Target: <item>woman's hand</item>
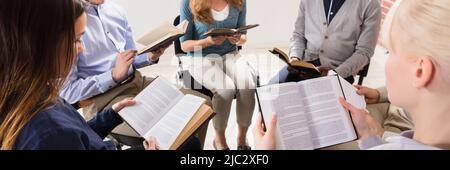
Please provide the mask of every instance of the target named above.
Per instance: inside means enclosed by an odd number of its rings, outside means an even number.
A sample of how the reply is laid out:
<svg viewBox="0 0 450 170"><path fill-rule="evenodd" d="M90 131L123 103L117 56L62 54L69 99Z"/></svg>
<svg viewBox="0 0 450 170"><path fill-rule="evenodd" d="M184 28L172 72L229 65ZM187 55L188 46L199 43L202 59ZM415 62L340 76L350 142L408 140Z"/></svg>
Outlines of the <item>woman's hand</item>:
<svg viewBox="0 0 450 170"><path fill-rule="evenodd" d="M215 45L220 45L224 43L224 41L228 38L225 36L213 36L215 37L210 36L206 38L206 39L208 46Z"/></svg>
<svg viewBox="0 0 450 170"><path fill-rule="evenodd" d="M233 44L237 45L241 40L242 34L238 33L232 36L227 37L228 41Z"/></svg>
<svg viewBox="0 0 450 170"><path fill-rule="evenodd" d="M352 120L355 126L358 136L360 140L364 140L371 136L382 136L384 132L384 130L378 122L365 110L356 108L341 97L339 100L341 104L344 108L350 112Z"/></svg>
<svg viewBox="0 0 450 170"><path fill-rule="evenodd" d="M157 139L154 137L150 137L150 138L146 140L143 142L145 150L160 150L160 148L157 142Z"/></svg>
<svg viewBox="0 0 450 170"><path fill-rule="evenodd" d="M127 98L113 105L112 108L116 113L120 112L123 108L134 105L135 103L136 105L136 101L131 98Z"/></svg>
<svg viewBox="0 0 450 170"><path fill-rule="evenodd" d="M266 128L267 128L265 132L264 129L264 125L261 116L258 117L256 124L253 131L254 138L255 144L255 148L258 150L275 150L276 148L276 135L277 119L276 114L272 114L272 115L268 123Z"/></svg>
<svg viewBox="0 0 450 170"><path fill-rule="evenodd" d="M356 85L354 86L358 89L357 93L360 95L363 95L365 97L366 103L370 104L374 104L379 103L380 99L380 94L378 90L362 86Z"/></svg>

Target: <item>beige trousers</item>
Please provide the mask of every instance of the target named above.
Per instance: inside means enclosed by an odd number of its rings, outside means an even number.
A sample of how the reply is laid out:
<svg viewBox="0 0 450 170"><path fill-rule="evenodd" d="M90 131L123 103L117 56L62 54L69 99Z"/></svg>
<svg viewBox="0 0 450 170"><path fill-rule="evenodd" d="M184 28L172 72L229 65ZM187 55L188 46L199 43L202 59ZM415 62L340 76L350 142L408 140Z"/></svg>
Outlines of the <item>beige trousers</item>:
<svg viewBox="0 0 450 170"><path fill-rule="evenodd" d="M235 97L236 99L236 113L238 126L242 128L247 128L250 126L255 105L255 91L256 83L251 73L250 68L245 61L241 60L241 56L238 52L234 52L222 57L189 57L185 63L188 63L186 67L195 80L201 83L205 87L213 92L214 95L212 101L213 107L217 114L213 119L214 128L219 131L225 131L228 121L232 103Z"/></svg>

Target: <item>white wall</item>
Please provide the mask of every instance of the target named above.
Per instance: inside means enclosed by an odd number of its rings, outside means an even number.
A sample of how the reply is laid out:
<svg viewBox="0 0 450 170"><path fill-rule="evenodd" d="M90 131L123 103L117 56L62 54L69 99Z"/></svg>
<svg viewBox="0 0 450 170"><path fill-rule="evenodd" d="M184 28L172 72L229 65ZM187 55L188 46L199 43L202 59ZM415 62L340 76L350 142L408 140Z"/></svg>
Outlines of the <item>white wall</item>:
<svg viewBox="0 0 450 170"><path fill-rule="evenodd" d="M247 24L260 24L261 26L255 30L251 30L248 35L249 37L248 47L261 48L269 48L275 46L287 46L292 32L295 21L300 0L248 0ZM167 21L172 21L174 17L178 15L181 2L181 0L110 0L119 4L124 7L128 14L128 18L133 28L135 37L137 37L157 26L162 22Z"/></svg>

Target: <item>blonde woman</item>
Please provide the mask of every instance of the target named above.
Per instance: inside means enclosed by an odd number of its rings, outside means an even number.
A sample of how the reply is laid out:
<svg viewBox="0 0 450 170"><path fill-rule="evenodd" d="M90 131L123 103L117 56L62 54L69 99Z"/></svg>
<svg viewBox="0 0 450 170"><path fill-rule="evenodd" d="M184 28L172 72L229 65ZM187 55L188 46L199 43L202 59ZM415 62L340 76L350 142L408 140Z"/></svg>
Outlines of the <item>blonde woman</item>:
<svg viewBox="0 0 450 170"><path fill-rule="evenodd" d="M341 101L342 105L350 111L360 140L361 149L383 150L388 149L422 150L443 149L450 149L450 103L450 58L450 49L448 45L450 41L450 1L446 0L398 0L390 12L383 28L383 44L390 52L390 56L386 64L386 72L388 95L390 100L393 104L403 108L410 112L416 130L404 132L399 136L389 137L384 141L379 137L384 131L368 112L358 109L343 100ZM273 130L266 133L260 132L261 126L257 126L255 133L256 140L265 138L266 142L257 143L259 149L274 149L274 143L268 142L274 140ZM274 129L272 124L268 129Z"/></svg>
<svg viewBox="0 0 450 170"><path fill-rule="evenodd" d="M229 150L226 139L225 132L230 112L232 101L236 96L237 102L237 122L239 127L237 140L238 150L249 150L250 148L246 141L247 130L250 125L255 104L254 91L255 85L246 63L240 60L241 56L238 53L237 46L245 43L247 39L245 34L236 34L233 36L225 36L209 37L203 36L206 32L214 28L238 28L246 25L246 0L182 0L180 15L182 21L186 20L191 23L185 36L181 38L182 45L182 49L187 52L191 62L190 71L194 79L213 92L213 106L217 114L213 120L216 136L213 144L216 149L221 150Z"/></svg>

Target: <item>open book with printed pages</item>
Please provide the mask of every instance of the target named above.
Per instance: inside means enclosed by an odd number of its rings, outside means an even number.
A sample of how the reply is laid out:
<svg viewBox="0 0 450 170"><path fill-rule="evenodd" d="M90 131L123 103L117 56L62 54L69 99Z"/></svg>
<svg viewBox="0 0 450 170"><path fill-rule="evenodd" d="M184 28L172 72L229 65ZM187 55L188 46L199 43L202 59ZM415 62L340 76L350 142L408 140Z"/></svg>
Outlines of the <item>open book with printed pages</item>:
<svg viewBox="0 0 450 170"><path fill-rule="evenodd" d="M168 22L166 22L162 24L156 28L150 31L136 41L138 43L145 46L144 48L138 51L138 55L139 55L157 50L161 48L165 48L169 46L175 41L185 34L186 31L189 23L186 19L177 26L174 26Z"/></svg>
<svg viewBox="0 0 450 170"><path fill-rule="evenodd" d="M248 25L240 28L234 29L222 28L218 28L212 29L205 33L204 36L208 37L209 36L215 37L216 36L232 36L238 33L243 33L248 30L251 29L255 28L259 26L258 24L254 24L252 25Z"/></svg>
<svg viewBox="0 0 450 170"><path fill-rule="evenodd" d="M214 115L213 110L205 104L205 99L191 95L185 95L164 78L158 77L139 94L135 98L137 103L132 106L124 108L119 114L137 133L145 139L149 139L152 136L156 138L161 150L176 150L190 137L196 133L199 128L209 121Z"/></svg>
<svg viewBox="0 0 450 170"><path fill-rule="evenodd" d="M279 84L257 88L257 97L263 120L267 120L272 113L276 113L278 118L277 132L277 149L286 150L309 150L322 148L357 140L357 135L349 112L342 107L339 102L339 97L342 97L355 106L359 108L365 108L366 104L364 98L356 93L356 88L339 76L335 75L298 82Z"/></svg>
<svg viewBox="0 0 450 170"><path fill-rule="evenodd" d="M293 60L291 61L288 55L282 50L278 48L274 48L273 50L269 50L269 52L270 52L278 57L283 61L290 66L294 68L306 79L316 78L321 77L321 73L317 68L316 66L315 66L311 63L303 61L297 60Z"/></svg>

